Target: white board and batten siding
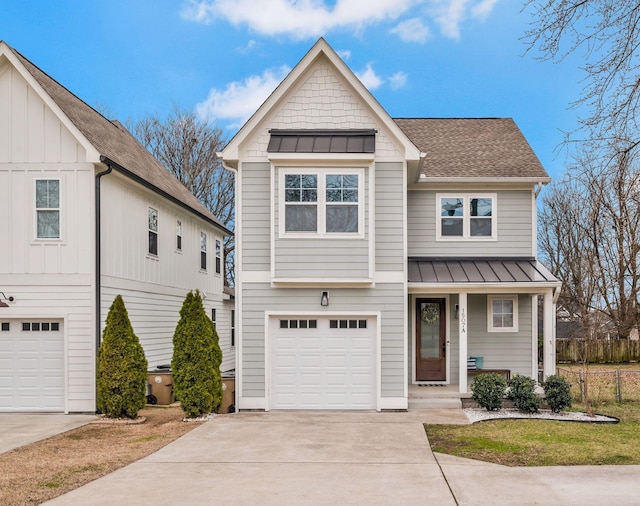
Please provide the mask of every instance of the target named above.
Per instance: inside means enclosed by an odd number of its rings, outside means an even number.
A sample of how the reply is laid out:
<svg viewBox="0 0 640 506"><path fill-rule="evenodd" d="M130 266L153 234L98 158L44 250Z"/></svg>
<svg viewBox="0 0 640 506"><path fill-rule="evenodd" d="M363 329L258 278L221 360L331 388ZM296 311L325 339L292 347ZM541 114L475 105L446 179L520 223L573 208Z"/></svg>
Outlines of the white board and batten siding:
<svg viewBox="0 0 640 506"><path fill-rule="evenodd" d="M216 308L216 319L220 315L217 327L222 346L230 350L230 334L229 319L223 316L227 306L223 306L224 259L221 255L221 272L216 274L215 241L223 245L223 235L216 227L114 172L101 180L101 189L103 206L101 216L102 245L101 312L103 326L108 310L116 295L122 295L134 330L144 349L150 368L171 363L173 349L172 340L184 298L189 291L200 290L208 317L212 316L212 309ZM148 251L148 214L149 206L158 212L158 255L150 255ZM200 269L201 231L207 235L207 270ZM177 248L177 220L181 222L181 249Z"/></svg>
<svg viewBox="0 0 640 506"><path fill-rule="evenodd" d="M93 183L94 165L87 162L86 150L50 107L11 64L0 58L0 217L0 273L0 289L7 295L15 298L8 308L0 308L0 322L8 323L11 330L0 334L1 361L13 363L13 368L7 368L0 383L10 382L15 390L11 401L5 396L0 411L60 411L79 412L95 410L95 341L93 275ZM35 184L36 179L60 179L60 223L61 237L57 239L36 239ZM55 332L23 332L23 323L57 322L60 329ZM35 363L40 372L34 373Z"/></svg>
<svg viewBox="0 0 640 506"><path fill-rule="evenodd" d="M436 233L437 220L441 218L436 208L436 193L455 195L455 191L424 191L413 190L408 192L408 229L409 257L471 257L480 258L484 256L501 257L534 257L533 245L534 223L532 200L534 196L530 190L500 190L495 192L496 200L497 240L471 241L467 240L455 241L449 240L443 241L437 240ZM459 193L471 193L466 190Z"/></svg>

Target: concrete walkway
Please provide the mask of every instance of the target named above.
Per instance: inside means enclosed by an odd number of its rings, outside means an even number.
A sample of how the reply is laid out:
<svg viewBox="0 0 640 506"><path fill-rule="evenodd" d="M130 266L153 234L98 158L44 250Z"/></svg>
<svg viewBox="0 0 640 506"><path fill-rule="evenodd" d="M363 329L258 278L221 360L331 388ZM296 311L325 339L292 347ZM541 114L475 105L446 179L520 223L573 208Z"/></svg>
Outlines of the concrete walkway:
<svg viewBox="0 0 640 506"><path fill-rule="evenodd" d="M7 452L16 448L30 444L79 427L96 419L96 415L79 415L49 414L0 413L0 453Z"/></svg>
<svg viewBox="0 0 640 506"><path fill-rule="evenodd" d="M528 468L513 468L431 453L422 423L469 423L460 409L413 411L406 413L319 413L301 412L243 413L216 417L152 455L47 503L54 505L150 504L155 506L184 504L261 505L375 505L379 504L416 505L583 505L640 505L640 466L595 466Z"/></svg>

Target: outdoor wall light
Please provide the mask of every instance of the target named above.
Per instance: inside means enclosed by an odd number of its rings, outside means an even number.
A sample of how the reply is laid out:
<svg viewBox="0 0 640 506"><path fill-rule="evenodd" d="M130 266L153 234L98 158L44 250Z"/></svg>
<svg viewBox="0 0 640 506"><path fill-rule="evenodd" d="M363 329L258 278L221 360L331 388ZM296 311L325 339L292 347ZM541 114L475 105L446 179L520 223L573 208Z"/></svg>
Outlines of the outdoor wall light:
<svg viewBox="0 0 640 506"><path fill-rule="evenodd" d="M456 304L455 307L455 319L459 319L459 304Z"/></svg>
<svg viewBox="0 0 640 506"><path fill-rule="evenodd" d="M1 295L2 293L2 297L0 299L0 307L9 307L9 305L3 300L9 300L7 301L12 302L14 301L14 297L12 296L7 297L4 293L5 292L0 292Z"/></svg>
<svg viewBox="0 0 640 506"><path fill-rule="evenodd" d="M320 302L321 306L325 306L325 307L329 305L329 292L327 291L323 291L321 294L321 300Z"/></svg>

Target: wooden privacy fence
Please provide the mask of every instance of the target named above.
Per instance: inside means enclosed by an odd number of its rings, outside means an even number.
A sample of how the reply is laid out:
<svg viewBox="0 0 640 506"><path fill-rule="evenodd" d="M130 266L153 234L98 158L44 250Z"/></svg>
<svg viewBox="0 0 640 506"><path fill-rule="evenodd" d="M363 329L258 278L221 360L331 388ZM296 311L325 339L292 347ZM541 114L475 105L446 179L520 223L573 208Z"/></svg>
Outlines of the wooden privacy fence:
<svg viewBox="0 0 640 506"><path fill-rule="evenodd" d="M569 339L557 339L556 344L556 357L557 363L583 363L587 359L588 363L620 363L640 361L640 341L634 341L626 339L613 340L595 339L580 339L573 338Z"/></svg>
<svg viewBox="0 0 640 506"><path fill-rule="evenodd" d="M573 399L583 403L583 388L586 383L590 400L595 402L612 401L640 401L640 364L638 364L638 370L618 369L586 371L576 368L557 368L557 374L566 378L571 385L571 392Z"/></svg>

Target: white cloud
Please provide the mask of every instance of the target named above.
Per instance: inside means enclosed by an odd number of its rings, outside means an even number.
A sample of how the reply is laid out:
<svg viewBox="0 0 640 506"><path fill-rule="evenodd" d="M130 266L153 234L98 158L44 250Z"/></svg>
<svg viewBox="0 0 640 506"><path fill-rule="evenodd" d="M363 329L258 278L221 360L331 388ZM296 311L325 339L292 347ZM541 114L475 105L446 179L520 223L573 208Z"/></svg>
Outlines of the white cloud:
<svg viewBox="0 0 640 506"><path fill-rule="evenodd" d="M412 18L405 21L403 21L390 30L390 33L397 35L403 42L410 42L425 43L430 35L428 27L424 25L422 21L418 18Z"/></svg>
<svg viewBox="0 0 640 506"><path fill-rule="evenodd" d="M349 50L336 50L337 54L339 55L342 60L347 61L351 56L351 51Z"/></svg>
<svg viewBox="0 0 640 506"><path fill-rule="evenodd" d="M248 54L256 45L256 41L252 39L251 39L243 46L239 47L236 49L239 53L244 54Z"/></svg>
<svg viewBox="0 0 640 506"><path fill-rule="evenodd" d="M396 90L402 88L406 83L408 76L405 72L397 72L389 78L389 82L392 89Z"/></svg>
<svg viewBox="0 0 640 506"><path fill-rule="evenodd" d="M228 84L224 90L211 89L206 100L196 105L196 113L205 120L229 120L233 121L232 127L237 127L242 125L262 104L291 70L288 66L283 66L275 70L266 70L260 75L251 76L240 82L236 81Z"/></svg>
<svg viewBox="0 0 640 506"><path fill-rule="evenodd" d="M186 0L181 13L184 19L210 24L217 18L221 18L237 26L245 24L251 29L263 35L273 35L286 34L302 39L321 36L333 29L343 27L353 27L357 29L363 25L382 22L396 19L422 0L336 0L332 7L328 6L324 0L260 0L258 9L256 0Z"/></svg>
<svg viewBox="0 0 640 506"><path fill-rule="evenodd" d="M480 19L486 19L492 11L498 0L429 0L430 5L428 11L433 19L439 26L442 34L448 37L456 40L460 38L460 27L463 21L468 17Z"/></svg>
<svg viewBox="0 0 640 506"><path fill-rule="evenodd" d="M366 68L362 71L355 73L358 78L364 85L368 90L373 90L381 86L385 82L382 78L376 74L371 65L372 64L367 64Z"/></svg>

